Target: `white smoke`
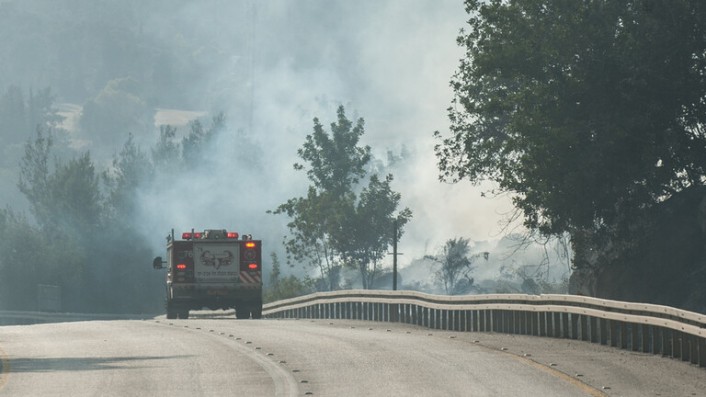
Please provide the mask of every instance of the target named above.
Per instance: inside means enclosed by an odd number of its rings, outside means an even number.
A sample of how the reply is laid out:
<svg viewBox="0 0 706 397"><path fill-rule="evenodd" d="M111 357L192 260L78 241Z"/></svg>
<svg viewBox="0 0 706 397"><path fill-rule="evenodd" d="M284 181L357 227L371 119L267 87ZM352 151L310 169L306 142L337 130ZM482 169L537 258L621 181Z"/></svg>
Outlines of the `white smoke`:
<svg viewBox="0 0 706 397"><path fill-rule="evenodd" d="M501 237L501 221L512 207L507 198L493 199L480 197L482 189L465 182L454 185L439 183L432 134L434 130L445 131L449 123L446 110L453 97L448 82L464 52L456 44L456 38L467 17L460 2L418 0L357 3L321 1L297 2L201 2L155 18L157 31L160 22L190 23L191 40L198 40L222 50L221 63L209 63L202 82L213 91L220 102L211 105L225 111L232 129L241 130L261 148L261 166L250 168L234 159L232 149L238 141L219 142L210 153L217 160L218 168L184 175L155 191L145 193L143 219L163 236L170 227L183 230L217 227L235 228L268 239L267 246L279 245L288 219L264 214L289 198L304 195L308 184L303 172L293 171L292 164L298 160L296 152L312 129L312 119L317 116L325 126L335 120L335 108L343 103L349 118L364 117L367 129L361 143L370 145L378 158L384 159L387 150L399 151L403 144L412 155L395 168L394 188L402 193L402 205L412 209L414 217L399 245L401 266L426 253L432 253L449 238L460 236L482 241ZM233 23L225 24L226 16L230 16Z"/></svg>

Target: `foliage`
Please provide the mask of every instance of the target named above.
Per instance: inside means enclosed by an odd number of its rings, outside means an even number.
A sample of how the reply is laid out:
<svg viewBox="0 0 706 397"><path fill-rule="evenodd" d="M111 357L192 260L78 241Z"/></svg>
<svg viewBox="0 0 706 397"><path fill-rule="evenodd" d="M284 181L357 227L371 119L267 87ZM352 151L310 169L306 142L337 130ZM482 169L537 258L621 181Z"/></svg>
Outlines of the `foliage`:
<svg viewBox="0 0 706 397"><path fill-rule="evenodd" d="M313 285L313 281L309 279L302 280L292 275L282 277L280 267L280 262L274 251L271 255L273 268L270 277L270 286L264 290L263 299L265 303L291 298L308 294L314 291Z"/></svg>
<svg viewBox="0 0 706 397"><path fill-rule="evenodd" d="M119 154L114 158L111 169L103 173L103 180L108 190L106 204L106 208L110 213L114 220L119 222L121 218L132 220L136 214L136 192L138 188L150 181L153 175L153 165L146 153L141 150L135 143L132 134L129 134L128 138Z"/></svg>
<svg viewBox="0 0 706 397"><path fill-rule="evenodd" d="M371 160L371 149L367 146L362 147L357 144L364 133L364 122L361 118L354 123L347 119L343 106L337 109L337 122L331 123L331 133L326 132L318 119L314 118L314 131L307 138L297 154L309 165L294 164L296 170L305 170L312 184L308 188L306 197L293 198L278 207L273 213L287 215L291 220L288 225L291 235L284 239L289 261L311 265L319 269L321 275L326 281L325 289L332 290L339 288L341 266L349 266L359 270L364 288L370 288L374 279L380 268L380 263L392 239L393 223L397 222L400 231L411 218L412 212L406 208L397 212L401 195L391 189L392 176L388 175L382 180L375 174L369 176L366 185L364 179L369 174L366 168Z"/></svg>
<svg viewBox="0 0 706 397"><path fill-rule="evenodd" d="M476 183L487 178L497 182L501 190L515 193L514 203L523 212L525 225L546 234L587 231L593 236L626 236L626 222L637 213L691 187L703 185L706 180L706 101L702 100L706 87L703 71L706 66L705 7L697 0L655 1L614 1L594 0L579 2L551 1L466 1L466 9L470 15L468 32L462 32L457 41L467 52L451 82L456 95L449 110L452 132L435 147L443 180L468 179Z"/></svg>
<svg viewBox="0 0 706 397"><path fill-rule="evenodd" d="M190 123L190 133L182 139L181 147L182 149L182 159L187 166L194 166L209 158L208 156L203 156L203 152L204 146L213 141L214 137L221 133L225 126L225 116L222 112L213 117L211 125L206 129L199 119Z"/></svg>
<svg viewBox="0 0 706 397"><path fill-rule="evenodd" d="M437 283L441 284L448 295L455 295L468 292L474 283L474 279L470 275L474 269L473 262L482 256L487 260L488 256L487 252L470 256L469 239L460 238L448 239L442 249L441 254L434 256L428 255L424 258L431 260L440 265L440 268L434 273Z"/></svg>

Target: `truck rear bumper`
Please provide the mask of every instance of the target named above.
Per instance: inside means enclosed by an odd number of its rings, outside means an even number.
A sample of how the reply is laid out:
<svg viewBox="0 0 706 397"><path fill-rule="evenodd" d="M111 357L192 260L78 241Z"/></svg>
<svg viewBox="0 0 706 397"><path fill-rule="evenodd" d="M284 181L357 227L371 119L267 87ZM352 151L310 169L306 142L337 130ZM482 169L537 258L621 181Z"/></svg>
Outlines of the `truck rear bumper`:
<svg viewBox="0 0 706 397"><path fill-rule="evenodd" d="M248 286L240 285L236 287L230 286L224 286L196 284L187 285L181 284L173 284L168 286L168 301L170 305L177 307L188 309L198 309L205 307L212 309L219 309L234 308L240 304L261 304L262 300L262 284Z"/></svg>

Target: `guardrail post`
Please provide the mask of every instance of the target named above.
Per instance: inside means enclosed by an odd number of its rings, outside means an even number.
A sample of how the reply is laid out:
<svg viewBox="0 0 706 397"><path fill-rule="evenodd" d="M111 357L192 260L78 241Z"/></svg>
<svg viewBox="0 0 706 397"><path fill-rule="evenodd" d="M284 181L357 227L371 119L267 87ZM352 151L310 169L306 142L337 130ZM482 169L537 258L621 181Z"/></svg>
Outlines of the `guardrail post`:
<svg viewBox="0 0 706 397"><path fill-rule="evenodd" d="M561 325L560 323L561 333L561 337L564 338L570 338L569 325L569 314L567 313L560 313Z"/></svg>
<svg viewBox="0 0 706 397"><path fill-rule="evenodd" d="M678 358L682 360L683 361L687 361L688 352L686 339L684 334L681 332L677 331L676 334L677 338L678 354ZM677 350L676 347L675 350Z"/></svg>
<svg viewBox="0 0 706 397"><path fill-rule="evenodd" d="M639 349L640 344L639 337L640 333L639 332L639 324L632 323L631 325L630 323L631 335L630 337L631 341L631 346L630 346L632 351L638 351Z"/></svg>
<svg viewBox="0 0 706 397"><path fill-rule="evenodd" d="M590 342L592 343L596 343L600 342L599 337L599 325L600 319L590 316L592 317L588 317L589 324Z"/></svg>
<svg viewBox="0 0 706 397"><path fill-rule="evenodd" d="M649 353L654 353L653 346L653 327L650 325L645 324L641 325L641 335L641 339L642 343L641 346L642 352Z"/></svg>
<svg viewBox="0 0 706 397"><path fill-rule="evenodd" d="M629 324L625 322L621 321L620 323L619 321L620 333L620 348L626 350L628 349L628 330Z"/></svg>
<svg viewBox="0 0 706 397"><path fill-rule="evenodd" d="M401 317L404 317L404 312L400 313L401 308L399 304L390 304L389 307L390 318L389 319L390 322L401 322ZM404 311L404 309L401 310Z"/></svg>
<svg viewBox="0 0 706 397"><path fill-rule="evenodd" d="M607 324L609 320L599 318L598 321L599 324L600 340L601 345L607 345L608 343L608 329Z"/></svg>
<svg viewBox="0 0 706 397"><path fill-rule="evenodd" d="M578 324L579 340L586 341L588 340L588 330L587 317L584 315L579 315L577 316Z"/></svg>
<svg viewBox="0 0 706 397"><path fill-rule="evenodd" d="M578 315L571 313L569 313L569 321L570 325L569 330L569 338L572 339L578 339Z"/></svg>
<svg viewBox="0 0 706 397"><path fill-rule="evenodd" d="M674 356L674 347L675 349L674 340L674 331L670 329L664 328L662 330L662 355L672 357Z"/></svg>
<svg viewBox="0 0 706 397"><path fill-rule="evenodd" d="M539 336L543 336L541 337L547 336L547 319L546 312L538 312L539 326Z"/></svg>
<svg viewBox="0 0 706 397"><path fill-rule="evenodd" d="M699 345L698 340L702 338L693 335L689 335L689 345L690 349L689 356L691 363L694 364L698 365L699 363Z"/></svg>

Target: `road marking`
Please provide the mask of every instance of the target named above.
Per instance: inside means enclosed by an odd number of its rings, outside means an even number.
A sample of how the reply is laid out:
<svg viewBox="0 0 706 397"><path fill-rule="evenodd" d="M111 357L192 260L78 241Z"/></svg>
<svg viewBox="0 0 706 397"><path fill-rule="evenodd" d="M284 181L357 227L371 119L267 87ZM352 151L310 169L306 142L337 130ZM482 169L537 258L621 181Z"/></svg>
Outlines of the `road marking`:
<svg viewBox="0 0 706 397"><path fill-rule="evenodd" d="M0 390L2 390L8 381L9 375L11 371L10 363L8 357L0 346Z"/></svg>
<svg viewBox="0 0 706 397"><path fill-rule="evenodd" d="M531 366L563 380L569 383L593 397L605 397L607 394L561 371L542 364L529 358L512 353L504 352L513 356L519 360Z"/></svg>
<svg viewBox="0 0 706 397"><path fill-rule="evenodd" d="M605 397L608 395L602 391L579 380L559 370L540 363L531 358L514 353L507 350L499 349L477 343L472 345L491 351L506 354L527 365L531 366L544 372L551 376L564 380L592 397Z"/></svg>

